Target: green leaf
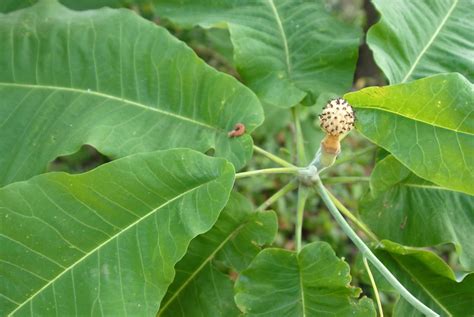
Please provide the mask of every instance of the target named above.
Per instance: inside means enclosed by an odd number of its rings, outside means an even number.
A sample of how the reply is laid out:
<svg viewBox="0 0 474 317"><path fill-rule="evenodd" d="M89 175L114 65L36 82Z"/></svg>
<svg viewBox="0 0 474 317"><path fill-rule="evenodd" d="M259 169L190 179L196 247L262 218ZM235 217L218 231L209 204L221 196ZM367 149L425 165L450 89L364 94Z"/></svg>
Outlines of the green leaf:
<svg viewBox="0 0 474 317"><path fill-rule="evenodd" d="M448 243L454 243L460 256L461 264L469 270L474 270L474 246L472 242L471 232L474 224L474 197L447 189L421 179L414 175L393 157L390 155L377 163L371 175L371 192L364 197L360 203L360 212L363 220L379 237L397 242L406 245L422 247Z"/></svg>
<svg viewBox="0 0 474 317"><path fill-rule="evenodd" d="M233 283L228 276L219 270L218 262L222 262L227 267L231 267L239 271L245 268L260 250L260 246L271 243L275 237L277 229L277 218L274 211L252 212L253 207L242 195L233 194L214 227L208 232L198 237L192 241L186 255L176 266L176 276L163 300L158 316L236 316L240 313L234 303Z"/></svg>
<svg viewBox="0 0 474 317"><path fill-rule="evenodd" d="M132 1L128 0L79 0L81 1L73 0L59 0L59 2L71 9L78 10L85 10L96 9L107 6L110 7L119 7L124 4ZM38 0L2 0L0 3L0 13L6 13L28 7L38 2ZM140 2L142 1L136 0L132 0L135 2Z"/></svg>
<svg viewBox="0 0 474 317"><path fill-rule="evenodd" d="M254 139L256 142L264 140L268 138L268 136L276 135L280 132L286 127L290 125L292 117L291 115L291 111L288 111L288 109L275 107L269 104L261 103L264 111L265 121L255 131L253 135Z"/></svg>
<svg viewBox="0 0 474 317"><path fill-rule="evenodd" d="M342 260L336 257L331 247L326 242L317 242L306 245L299 253L282 249L265 249L257 255L248 268L242 272L236 283L235 290L236 294L235 299L238 306L247 316L376 316L372 301L366 298L357 301L361 289L349 286L351 278L349 274L349 266Z"/></svg>
<svg viewBox="0 0 474 317"><path fill-rule="evenodd" d="M36 2L36 0L4 0L0 2L0 13L5 13L21 9L32 5L32 4Z"/></svg>
<svg viewBox="0 0 474 317"><path fill-rule="evenodd" d="M205 42L206 46L210 47L218 53L232 66L234 66L233 61L233 47L228 29L206 29L205 32L207 41Z"/></svg>
<svg viewBox="0 0 474 317"><path fill-rule="evenodd" d="M474 155L474 92L472 84L459 74L444 74L426 78L410 83L384 87L371 87L352 93L346 94L345 98L357 109L357 127L360 132L373 142L387 150L397 159L417 175L443 187L465 193L474 194L474 160L471 159Z"/></svg>
<svg viewBox="0 0 474 317"><path fill-rule="evenodd" d="M114 158L121 157L139 152L180 147L189 147L203 152L215 147L215 155L229 159L237 168L241 168L252 154L252 140L249 133L237 138L228 138L227 133L239 122L244 124L248 133L262 122L263 114L260 103L254 94L236 80L209 67L188 48L163 29L127 10L104 9L84 12L71 11L55 3L46 1L27 9L0 16L0 42L4 44L0 53L0 125L2 136L0 140L0 185L26 179L45 171L47 164L58 156L73 153L83 144L90 144L104 154Z"/></svg>
<svg viewBox="0 0 474 317"><path fill-rule="evenodd" d="M73 175L62 173L51 173L35 177L25 182L17 182L0 189L0 242L2 246L0 273L0 315L68 316L105 315L113 316L126 315L137 316L154 315L175 274L174 266L184 255L192 238L209 230L216 221L229 196L234 177L233 166L222 159L210 158L191 150L183 149L138 154L114 161L85 174Z"/></svg>
<svg viewBox="0 0 474 317"><path fill-rule="evenodd" d="M234 46L234 59L240 74L248 86L254 90L264 103L284 107L292 107L307 97L306 103L312 106L319 94L329 92L338 95L348 90L351 86L358 53L359 40L361 33L358 27L348 26L331 15L322 1L295 0L291 1L281 0L256 1L252 0L228 0L220 1L198 0L186 0L177 2L173 0L156 0L157 15L171 19L180 25L200 25L204 27L218 26L227 23Z"/></svg>
<svg viewBox="0 0 474 317"><path fill-rule="evenodd" d="M396 1L374 0L375 5L381 15L381 20L368 31L367 38L367 43L374 53L375 61L389 79L390 83L403 83L439 73L458 72L462 74L472 82L474 81L474 69L473 65L474 53L474 42L472 38L472 31L474 27L474 21L471 14L473 5L471 0L446 0L442 1L422 0L400 0Z"/></svg>
<svg viewBox="0 0 474 317"><path fill-rule="evenodd" d="M402 246L387 240L382 240L381 245L382 249L377 252L377 256L382 260L387 267L397 278L413 295L442 316L472 316L474 313L474 307L472 304L474 300L474 274L467 274L461 281L457 281L453 272L449 266L440 258L432 252L424 250ZM407 316L424 316L412 306L401 298L394 309L394 316L406 317Z"/></svg>
<svg viewBox="0 0 474 317"><path fill-rule="evenodd" d="M417 183L424 181L416 176L417 175L412 174L408 168L407 168L397 160L395 159L393 155L387 153L384 157L378 160L372 172L370 180L370 186L371 196L376 196L389 190L393 189L393 187L398 185L405 179L410 178ZM437 187L438 189L442 189L436 185L431 183L430 186Z"/></svg>

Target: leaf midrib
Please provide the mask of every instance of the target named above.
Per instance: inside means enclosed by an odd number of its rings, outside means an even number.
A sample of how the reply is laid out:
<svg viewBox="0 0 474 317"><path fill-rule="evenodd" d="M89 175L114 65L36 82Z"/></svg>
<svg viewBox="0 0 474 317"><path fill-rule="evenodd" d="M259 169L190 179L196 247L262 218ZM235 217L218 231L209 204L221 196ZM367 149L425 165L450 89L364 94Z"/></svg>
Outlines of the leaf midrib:
<svg viewBox="0 0 474 317"><path fill-rule="evenodd" d="M454 129L448 127L442 126L433 122L428 122L424 120L422 120L418 118L414 118L402 113L397 112L390 109L369 105L364 105L355 107L357 109L380 110L378 111L390 113L407 119L436 127L442 129L450 131L461 134L465 134L470 136L474 136L474 134L467 131L463 131Z"/></svg>
<svg viewBox="0 0 474 317"><path fill-rule="evenodd" d="M268 0L268 2L272 10L272 12L275 17L279 30L282 40L284 48L286 65L287 67L287 72L289 79L291 76L291 67L289 50L287 38L281 19L281 18L275 5L273 1L274 0Z"/></svg>
<svg viewBox="0 0 474 317"><path fill-rule="evenodd" d="M411 183L405 183L401 182L398 186L402 186L414 188L418 188L431 190L446 191L463 194L463 193L452 189L451 189L433 184L434 185L426 185Z"/></svg>
<svg viewBox="0 0 474 317"><path fill-rule="evenodd" d="M162 114L195 124L206 128L215 131L221 131L222 129L215 127L203 122L197 120L182 116L172 112L162 110L157 108L149 107L143 104L128 99L122 98L91 90L86 90L75 88L56 86L49 85L29 84L10 83L0 82L0 86L11 87L38 89L59 91L63 91L75 93L86 94L117 101L123 102L131 105L137 107L142 108L149 111L153 111Z"/></svg>
<svg viewBox="0 0 474 317"><path fill-rule="evenodd" d="M401 82L402 83L406 82L413 72L423 56L439 34L454 10L458 3L458 0L454 0L453 4L450 8L438 27L435 31L430 39L417 57L414 62L412 66L404 77Z"/></svg>
<svg viewBox="0 0 474 317"><path fill-rule="evenodd" d="M302 309L303 317L306 317L306 312L305 297L303 281L302 270L299 259L298 254L297 256L297 260L299 271L299 280L301 299Z"/></svg>
<svg viewBox="0 0 474 317"><path fill-rule="evenodd" d="M17 312L21 308L32 300L44 290L55 282L65 274L81 263L98 250L109 243L128 230L134 227L144 220L150 216L154 214L162 208L182 197L190 193L211 182L215 181L219 177L217 177L190 189L178 195L164 203L159 206L135 221L103 242L67 267L60 273L54 278L47 283L36 292L29 297L23 301L24 302L8 314L10 316Z"/></svg>

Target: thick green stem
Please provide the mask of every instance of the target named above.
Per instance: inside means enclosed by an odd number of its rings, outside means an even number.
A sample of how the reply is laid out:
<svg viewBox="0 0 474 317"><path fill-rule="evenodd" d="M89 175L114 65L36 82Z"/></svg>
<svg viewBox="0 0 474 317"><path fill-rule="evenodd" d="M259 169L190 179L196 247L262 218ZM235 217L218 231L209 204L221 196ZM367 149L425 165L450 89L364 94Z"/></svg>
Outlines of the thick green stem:
<svg viewBox="0 0 474 317"><path fill-rule="evenodd" d="M297 174L299 169L295 167L286 167L282 168L272 168L256 170L238 173L237 172L235 176L237 180L238 179L257 175L264 174Z"/></svg>
<svg viewBox="0 0 474 317"><path fill-rule="evenodd" d="M302 245L302 235L304 215L304 212L306 201L308 197L308 188L301 184L300 184L298 188L297 212L296 217L295 233L296 247L297 252L301 251Z"/></svg>
<svg viewBox="0 0 474 317"><path fill-rule="evenodd" d="M287 167L296 167L296 166L277 156L269 152L268 152L261 148L255 145L254 144L253 148L255 151L265 156L276 163L282 166Z"/></svg>
<svg viewBox="0 0 474 317"><path fill-rule="evenodd" d="M298 253L301 250L302 246L302 235L305 205L308 197L308 188L300 183L298 190L297 208L295 228L296 249ZM297 160L296 160L299 165L306 165L306 159L303 136L300 122L299 117L298 106L294 106L292 109L292 113L294 122L295 130L296 148Z"/></svg>
<svg viewBox="0 0 474 317"><path fill-rule="evenodd" d="M368 238L375 242L379 242L379 240L375 234L362 222L339 201L330 191L326 191L326 192L332 201L338 209L341 212L348 218L362 231L366 234Z"/></svg>
<svg viewBox="0 0 474 317"><path fill-rule="evenodd" d="M307 165L306 164L306 158L304 146L304 141L300 122L299 118L299 114L297 106L292 107L292 113L295 127L296 141L297 159L298 165L303 166Z"/></svg>
<svg viewBox="0 0 474 317"><path fill-rule="evenodd" d="M332 215L346 234L367 259L370 261L385 278L400 294L405 299L421 312L428 316L439 316L439 315L426 306L409 292L371 251L369 247L361 240L346 221L334 204L327 192L320 179L316 180L316 187L318 192Z"/></svg>
<svg viewBox="0 0 474 317"><path fill-rule="evenodd" d="M372 287L374 291L374 296L375 296L379 312L379 316L382 317L383 317L383 311L379 294L375 281L373 276L368 262L365 256L363 259L364 265L367 271Z"/></svg>
<svg viewBox="0 0 474 317"><path fill-rule="evenodd" d="M296 180L294 180L289 183L283 187L269 198L257 208L257 211L262 211L266 209L274 203L279 199L298 187L298 184Z"/></svg>

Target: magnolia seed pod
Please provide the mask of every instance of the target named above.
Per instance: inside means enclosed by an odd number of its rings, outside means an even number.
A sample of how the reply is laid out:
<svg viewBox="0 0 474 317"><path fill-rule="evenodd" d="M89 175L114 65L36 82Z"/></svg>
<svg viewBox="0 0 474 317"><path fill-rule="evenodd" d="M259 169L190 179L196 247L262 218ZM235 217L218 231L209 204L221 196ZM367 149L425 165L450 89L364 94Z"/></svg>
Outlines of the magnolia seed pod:
<svg viewBox="0 0 474 317"><path fill-rule="evenodd" d="M345 100L341 98L337 98L329 101L319 116L320 127L329 135L334 136L339 136L343 134L347 133L353 129L355 120L355 115L351 105Z"/></svg>

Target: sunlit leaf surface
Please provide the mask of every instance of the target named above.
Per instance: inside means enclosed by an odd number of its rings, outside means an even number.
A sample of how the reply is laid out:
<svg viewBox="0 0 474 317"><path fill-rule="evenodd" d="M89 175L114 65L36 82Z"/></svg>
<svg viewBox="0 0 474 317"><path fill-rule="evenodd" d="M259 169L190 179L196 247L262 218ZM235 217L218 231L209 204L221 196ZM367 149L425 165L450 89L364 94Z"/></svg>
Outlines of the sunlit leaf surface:
<svg viewBox="0 0 474 317"><path fill-rule="evenodd" d="M465 193L474 194L474 144L474 94L473 85L462 76L458 74L444 74L426 78L409 83L383 87L371 87L352 93L346 94L345 98L357 109L357 129L370 140L387 150L397 159L417 175L443 187Z"/></svg>
<svg viewBox="0 0 474 317"><path fill-rule="evenodd" d="M124 315L137 316L154 315L175 274L174 266L184 255L191 239L211 228L227 201L234 179L233 166L222 159L211 158L190 150L171 150L132 155L104 165L88 173L77 175L51 173L35 177L25 182L17 182L0 189L0 249L0 315L37 316L117 316Z"/></svg>
<svg viewBox="0 0 474 317"><path fill-rule="evenodd" d="M145 151L182 147L188 147L204 152L215 147L215 155L227 158L240 169L252 154L252 140L248 134L231 139L226 135L238 123L244 123L249 134L263 119L262 109L256 96L236 80L209 67L188 48L163 29L127 10L104 9L80 12L71 11L52 1L45 1L27 9L0 16L0 70L0 129L2 133L0 140L0 186L45 172L47 164L58 156L73 153L83 144L91 144L102 153L114 158Z"/></svg>

